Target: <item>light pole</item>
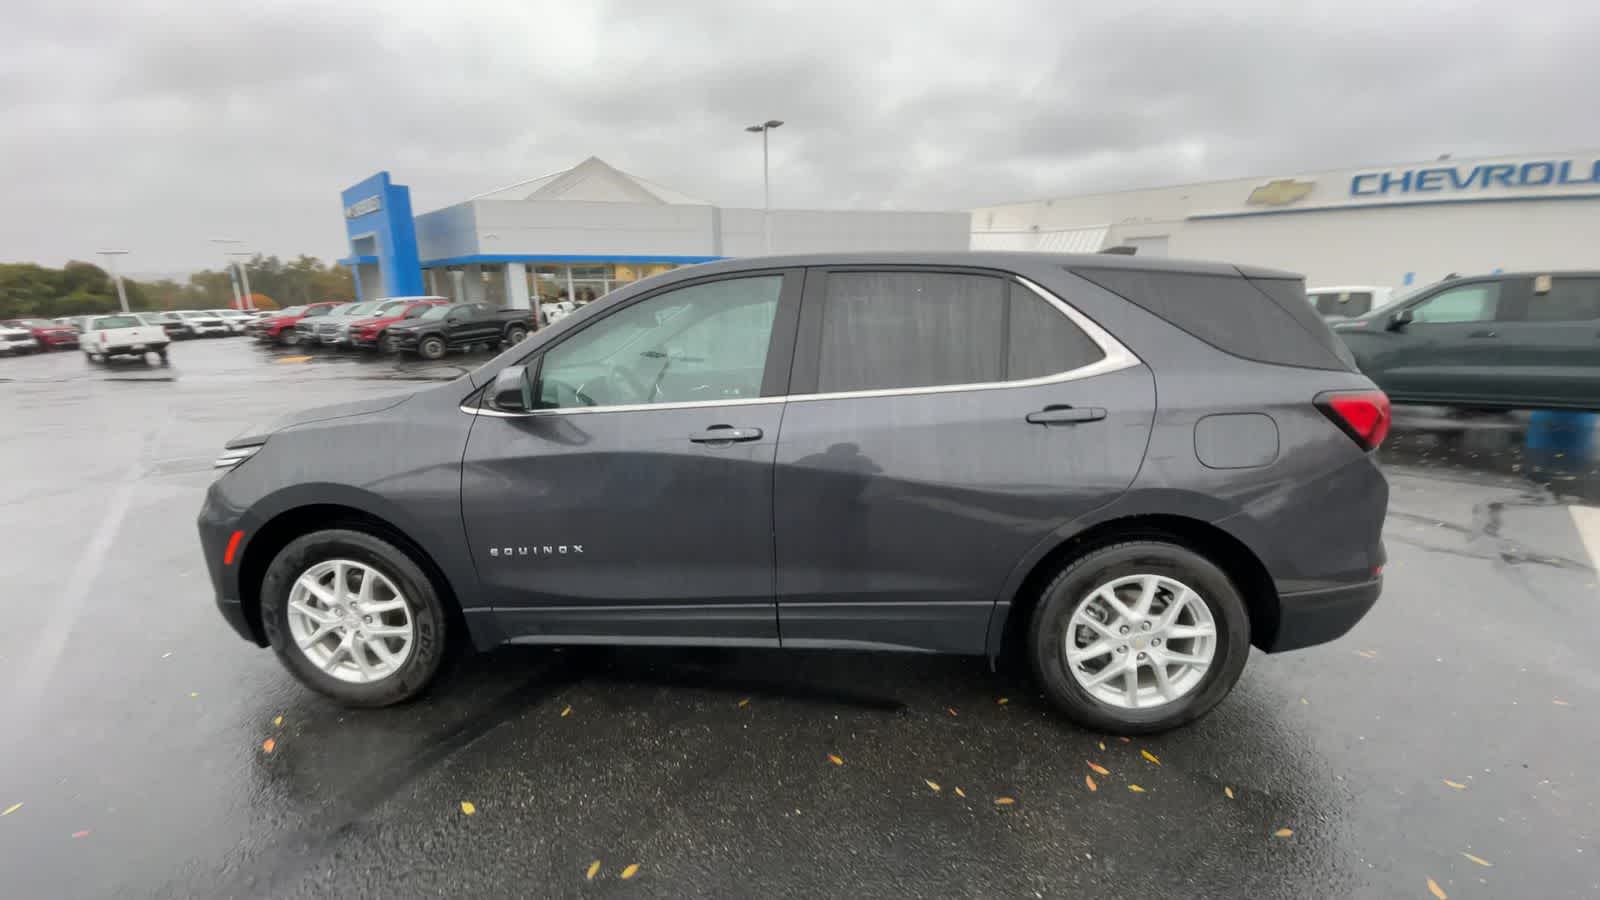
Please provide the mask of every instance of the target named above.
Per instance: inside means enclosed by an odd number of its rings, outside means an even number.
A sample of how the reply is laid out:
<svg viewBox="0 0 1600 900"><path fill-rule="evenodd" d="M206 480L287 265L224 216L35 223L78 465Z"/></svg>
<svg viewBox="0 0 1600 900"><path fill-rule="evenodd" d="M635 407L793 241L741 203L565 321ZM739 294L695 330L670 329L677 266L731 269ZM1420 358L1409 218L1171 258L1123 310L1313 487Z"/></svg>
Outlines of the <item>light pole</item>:
<svg viewBox="0 0 1600 900"><path fill-rule="evenodd" d="M130 311L121 275L116 271L115 260L116 256L129 254L129 250L100 250L96 253L106 258L107 267L111 274L116 288L122 313L126 313Z"/></svg>
<svg viewBox="0 0 1600 900"><path fill-rule="evenodd" d="M230 281L234 296L234 308L242 310L248 307L254 308L248 299L248 288L242 296L240 291L239 280L230 274ZM211 243L223 245L236 245L242 243L240 239L224 238L210 238ZM230 251L225 251L225 255L235 255Z"/></svg>
<svg viewBox="0 0 1600 900"><path fill-rule="evenodd" d="M243 281L244 301L244 308L254 310L253 297L248 279L248 273L243 261L236 260L235 264ZM234 257L251 257L255 254L250 251L228 251L227 255Z"/></svg>
<svg viewBox="0 0 1600 900"><path fill-rule="evenodd" d="M783 125L784 121L772 119L759 124L747 126L745 130L752 133L760 133L763 141L763 180L764 194L763 221L765 250L769 255L772 251L772 244L770 222L770 176L768 142L768 132Z"/></svg>

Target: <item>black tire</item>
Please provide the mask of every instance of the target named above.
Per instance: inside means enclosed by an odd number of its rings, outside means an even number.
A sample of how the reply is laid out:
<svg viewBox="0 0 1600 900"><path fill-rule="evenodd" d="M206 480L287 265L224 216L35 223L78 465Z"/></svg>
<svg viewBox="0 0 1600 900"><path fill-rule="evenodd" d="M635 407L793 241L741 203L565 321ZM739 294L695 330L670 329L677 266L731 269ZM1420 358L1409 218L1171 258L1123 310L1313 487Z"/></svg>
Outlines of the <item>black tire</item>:
<svg viewBox="0 0 1600 900"><path fill-rule="evenodd" d="M389 354L399 353L398 342L386 331L379 335L378 340L378 348L382 353Z"/></svg>
<svg viewBox="0 0 1600 900"><path fill-rule="evenodd" d="M1244 601L1233 582L1214 562L1180 545L1157 540L1140 540L1098 548L1074 560L1045 588L1030 623L1027 645L1033 669L1048 697L1074 722L1093 731L1130 735L1157 733L1181 726L1206 714L1230 692L1242 673L1249 654L1249 619ZM1111 705L1091 695L1068 670L1064 650L1068 625L1079 603L1100 587L1116 578L1144 574L1163 575L1177 580L1198 593L1216 624L1216 646L1211 665L1196 685L1177 700L1146 709L1130 709Z"/></svg>
<svg viewBox="0 0 1600 900"><path fill-rule="evenodd" d="M444 340L435 334L422 338L417 347L417 352L423 358L430 361L444 358L447 351L447 346Z"/></svg>
<svg viewBox="0 0 1600 900"><path fill-rule="evenodd" d="M104 356L87 351L85 351L86 358L90 364L102 364L105 360Z"/></svg>
<svg viewBox="0 0 1600 900"><path fill-rule="evenodd" d="M510 344L516 344L525 340L529 333L528 328L519 324L513 324L506 329L505 336L505 341Z"/></svg>
<svg viewBox="0 0 1600 900"><path fill-rule="evenodd" d="M272 562L263 579L260 592L262 624L266 637L286 668L305 685L344 704L359 707L382 707L409 700L425 689L438 672L445 653L449 617L437 590L417 562L406 552L386 540L364 532L345 529L328 529L307 534L289 543ZM374 682L356 683L342 681L326 673L297 647L288 624L288 602L291 589L298 577L317 562L339 558L355 560L374 567L398 587L405 600L414 624L413 648L396 673Z"/></svg>

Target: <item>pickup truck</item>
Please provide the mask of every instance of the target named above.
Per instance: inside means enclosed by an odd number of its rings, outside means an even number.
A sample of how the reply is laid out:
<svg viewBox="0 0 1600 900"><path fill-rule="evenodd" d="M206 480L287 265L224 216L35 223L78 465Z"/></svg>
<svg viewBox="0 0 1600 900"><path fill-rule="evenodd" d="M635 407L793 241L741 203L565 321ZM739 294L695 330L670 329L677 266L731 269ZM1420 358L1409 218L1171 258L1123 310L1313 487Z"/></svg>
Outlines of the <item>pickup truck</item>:
<svg viewBox="0 0 1600 900"><path fill-rule="evenodd" d="M432 307L415 319L392 326L387 331L394 349L401 352L415 352L427 360L441 359L449 349L470 347L480 343L498 346L502 343L519 343L533 330L533 310L516 308L497 309L485 303L459 303Z"/></svg>
<svg viewBox="0 0 1600 900"><path fill-rule="evenodd" d="M389 327L402 322L418 318L431 307L450 303L449 299L433 296L381 298L379 308L369 317L352 321L349 330L349 341L355 347L365 349L379 349L392 353L395 349L388 334Z"/></svg>
<svg viewBox="0 0 1600 900"><path fill-rule="evenodd" d="M145 324L138 316L124 314L86 317L84 330L80 337L80 345L90 363L104 362L112 356L121 355L143 356L148 352L157 353L163 364L167 363L169 338L163 327Z"/></svg>

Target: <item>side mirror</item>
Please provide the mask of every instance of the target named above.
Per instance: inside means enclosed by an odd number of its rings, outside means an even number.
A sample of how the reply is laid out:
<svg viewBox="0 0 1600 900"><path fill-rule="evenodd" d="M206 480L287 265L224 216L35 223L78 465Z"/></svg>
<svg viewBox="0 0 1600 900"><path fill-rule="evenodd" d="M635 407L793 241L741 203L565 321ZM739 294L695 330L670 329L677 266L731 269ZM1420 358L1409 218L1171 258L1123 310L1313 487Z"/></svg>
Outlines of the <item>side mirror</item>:
<svg viewBox="0 0 1600 900"><path fill-rule="evenodd" d="M505 412L527 412L533 410L534 402L532 376L526 366L508 366L497 374L490 390L489 399L492 407Z"/></svg>
<svg viewBox="0 0 1600 900"><path fill-rule="evenodd" d="M1409 309L1405 309L1396 312L1390 316L1386 330L1396 331L1401 329L1414 321L1414 313Z"/></svg>

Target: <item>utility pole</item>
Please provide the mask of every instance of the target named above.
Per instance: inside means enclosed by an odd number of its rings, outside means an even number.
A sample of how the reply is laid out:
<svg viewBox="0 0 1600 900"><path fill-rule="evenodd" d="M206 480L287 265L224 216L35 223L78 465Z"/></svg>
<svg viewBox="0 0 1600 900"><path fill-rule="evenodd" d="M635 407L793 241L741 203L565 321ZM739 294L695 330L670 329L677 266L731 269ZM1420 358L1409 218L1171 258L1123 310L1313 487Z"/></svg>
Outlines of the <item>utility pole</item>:
<svg viewBox="0 0 1600 900"><path fill-rule="evenodd" d="M760 133L762 137L763 161L763 184L764 196L763 215L764 247L766 253L772 254L772 239L770 223L770 174L768 132L783 125L784 121L772 119L760 124L748 126L744 130L753 133Z"/></svg>
<svg viewBox="0 0 1600 900"><path fill-rule="evenodd" d="M96 253L106 258L107 268L112 276L118 295L121 311L125 313L130 311L123 282L115 266L115 256L129 254L129 250L101 250Z"/></svg>

